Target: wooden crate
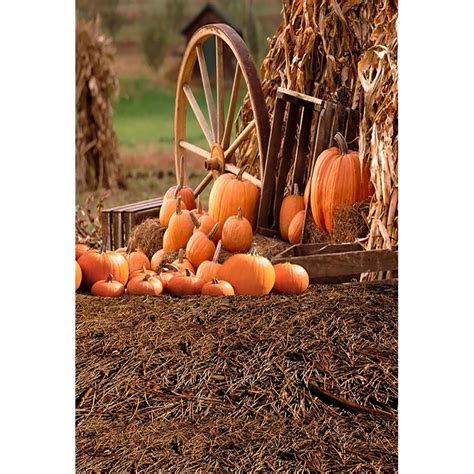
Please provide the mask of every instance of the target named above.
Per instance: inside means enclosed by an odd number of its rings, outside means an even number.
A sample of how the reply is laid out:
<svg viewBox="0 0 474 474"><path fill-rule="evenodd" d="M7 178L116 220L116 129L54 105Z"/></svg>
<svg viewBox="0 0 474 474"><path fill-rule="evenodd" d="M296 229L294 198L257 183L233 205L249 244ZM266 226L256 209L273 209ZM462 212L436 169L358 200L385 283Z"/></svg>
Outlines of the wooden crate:
<svg viewBox="0 0 474 474"><path fill-rule="evenodd" d="M128 240L135 226L139 224L146 219L151 217L158 218L163 201L163 197L157 198L102 210L101 217L103 238L107 249L113 250L127 245Z"/></svg>
<svg viewBox="0 0 474 474"><path fill-rule="evenodd" d="M300 244L294 245L272 258L272 264L287 262L300 265L306 269L311 283L341 283L359 280L362 273L369 272L391 271L396 273L398 269L398 252L390 250L365 250L359 243L349 243L345 244Z"/></svg>
<svg viewBox="0 0 474 474"><path fill-rule="evenodd" d="M257 223L257 232L263 235L272 237L279 236L279 214L289 173L293 170L292 183L297 183L302 193L310 176L305 176L306 165L309 159L311 163L309 170L312 170L316 159L323 150L333 145L333 138L337 131L342 133L348 143L355 142L358 134L359 113L340 104L326 101L279 87L277 93L269 144L268 148ZM316 130L312 135L311 130Z"/></svg>

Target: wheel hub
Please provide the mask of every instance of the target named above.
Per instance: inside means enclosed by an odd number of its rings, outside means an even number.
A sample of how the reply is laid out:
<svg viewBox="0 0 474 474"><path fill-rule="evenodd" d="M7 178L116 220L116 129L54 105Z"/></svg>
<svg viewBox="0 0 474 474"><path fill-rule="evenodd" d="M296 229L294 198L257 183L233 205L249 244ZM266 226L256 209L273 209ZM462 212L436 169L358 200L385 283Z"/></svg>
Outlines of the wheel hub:
<svg viewBox="0 0 474 474"><path fill-rule="evenodd" d="M205 161L205 168L212 172L213 178L215 179L221 175L224 171L225 164L224 151L222 147L219 143L214 143L211 149L211 155L209 159Z"/></svg>

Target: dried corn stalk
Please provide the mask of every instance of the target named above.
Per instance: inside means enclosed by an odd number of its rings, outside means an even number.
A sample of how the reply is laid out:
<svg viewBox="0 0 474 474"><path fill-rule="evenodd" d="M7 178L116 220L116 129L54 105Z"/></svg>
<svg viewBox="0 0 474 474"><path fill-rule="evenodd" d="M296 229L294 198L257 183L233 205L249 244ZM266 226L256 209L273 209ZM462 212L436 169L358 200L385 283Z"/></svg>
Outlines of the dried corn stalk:
<svg viewBox="0 0 474 474"><path fill-rule="evenodd" d="M118 153L117 140L112 124L112 111L110 99L118 94L118 84L113 67L114 53L110 40L101 33L97 22L86 22L79 20L76 25L76 184L79 191L116 187L120 179L120 162Z"/></svg>

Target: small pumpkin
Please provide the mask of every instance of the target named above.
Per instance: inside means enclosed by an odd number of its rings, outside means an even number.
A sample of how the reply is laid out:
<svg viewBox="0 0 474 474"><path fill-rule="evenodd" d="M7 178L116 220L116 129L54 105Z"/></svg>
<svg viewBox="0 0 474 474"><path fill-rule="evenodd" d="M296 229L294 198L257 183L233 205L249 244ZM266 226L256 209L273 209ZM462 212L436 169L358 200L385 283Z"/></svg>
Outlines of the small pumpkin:
<svg viewBox="0 0 474 474"><path fill-rule="evenodd" d="M138 276L132 279L128 282L127 289L128 294L131 295L145 296L149 295L152 296L156 296L160 295L163 291L163 285L160 279L156 276L149 274L142 276Z"/></svg>
<svg viewBox="0 0 474 474"><path fill-rule="evenodd" d="M244 295L259 296L268 294L272 289L275 282L275 272L272 264L267 258L257 255L256 250L256 244L252 244L250 252L246 254L236 254L232 256L224 262L219 272L219 277L224 280L229 282L237 295Z"/></svg>
<svg viewBox="0 0 474 474"><path fill-rule="evenodd" d="M220 267L221 269L221 264L218 263L219 256L221 249L223 241L219 240L215 250L214 255L212 261L206 260L201 263L198 268L196 274L198 276L206 282L208 282L215 278L218 278Z"/></svg>
<svg viewBox="0 0 474 474"><path fill-rule="evenodd" d="M197 218L195 213L191 210L190 214L193 221L194 227L193 233L200 232L198 231L208 234L212 229L216 223L214 219L208 215L204 215L198 218ZM213 239L213 240L216 245L218 241L217 232Z"/></svg>
<svg viewBox="0 0 474 474"><path fill-rule="evenodd" d="M178 199L180 199L180 207L182 210L187 209L186 204L182 202L182 198L179 195L179 188L177 188L173 197L165 199L164 200L160 209L159 218L159 223L165 227L169 227L169 221L176 211Z"/></svg>
<svg viewBox="0 0 474 474"><path fill-rule="evenodd" d="M180 272L178 268L171 264L169 264L164 267L163 267L161 271L158 275L162 283L164 291L168 290L167 289L168 282L175 276L179 274L184 275L184 272Z"/></svg>
<svg viewBox="0 0 474 474"><path fill-rule="evenodd" d="M186 253L187 257L194 267L198 268L203 261L212 259L215 252L215 246L213 240L220 224L215 224L211 230L207 235L199 231L193 234L187 243L186 248Z"/></svg>
<svg viewBox="0 0 474 474"><path fill-rule="evenodd" d="M175 198L175 194L177 189L179 190L177 196L180 196L187 209L191 210L196 208L196 203L194 193L192 188L184 184L184 157L182 154L180 161L180 178L179 183L175 186L173 186L167 190L164 196L164 201L170 198Z"/></svg>
<svg viewBox="0 0 474 474"><path fill-rule="evenodd" d="M177 197L175 213L170 218L168 227L165 232L163 238L163 249L165 253L172 252L172 251L177 252L180 248L185 248L188 241L193 233L194 226L190 214L189 210L183 210L181 206L181 198Z"/></svg>
<svg viewBox="0 0 474 474"><path fill-rule="evenodd" d="M283 199L280 210L279 219L279 225L280 233L283 239L283 240L289 241L288 234L288 229L290 224L292 220L298 212L305 209L304 197L299 195L299 188L297 183L294 183L294 189L293 194L288 195Z"/></svg>
<svg viewBox="0 0 474 474"><path fill-rule="evenodd" d="M157 276L157 274L154 270L148 269L144 266L143 265L142 269L136 270L130 273L129 277L129 281L132 280L132 279L140 276L143 277L148 274L152 276Z"/></svg>
<svg viewBox="0 0 474 474"><path fill-rule="evenodd" d="M157 271L157 269L161 267L163 260L164 254L164 250L160 248L152 257L150 263L150 268L156 271Z"/></svg>
<svg viewBox="0 0 474 474"><path fill-rule="evenodd" d="M148 258L141 250L138 249L134 251L126 254L125 257L128 263L129 267L129 272L131 273L137 270L141 270L144 266L148 269L152 268L151 267L150 262Z"/></svg>
<svg viewBox="0 0 474 474"><path fill-rule="evenodd" d="M82 272L82 286L87 289L90 289L94 283L100 280L105 280L111 273L113 280L124 284L128 281L129 272L128 263L124 256L112 251L106 251L90 250L81 256L78 261Z"/></svg>
<svg viewBox="0 0 474 474"><path fill-rule="evenodd" d="M124 294L124 286L121 282L113 280L112 274L109 274L105 280L99 280L94 283L91 288L91 294L95 296L111 297L115 297L120 296Z"/></svg>
<svg viewBox="0 0 474 474"><path fill-rule="evenodd" d="M253 239L253 231L250 222L243 216L241 207L239 207L236 216L231 216L225 221L222 233L222 243L224 248L230 252L236 253L237 252L246 252L250 249Z"/></svg>
<svg viewBox="0 0 474 474"><path fill-rule="evenodd" d="M75 289L76 291L79 287L81 283L82 277L82 273L81 268L77 261L75 261Z"/></svg>
<svg viewBox="0 0 474 474"><path fill-rule="evenodd" d="M273 290L278 293L291 294L299 294L304 292L308 288L309 282L308 272L301 266L296 264L286 263L283 263L274 265L275 275L275 282Z"/></svg>
<svg viewBox="0 0 474 474"><path fill-rule="evenodd" d="M207 296L231 296L235 295L234 289L230 283L223 280L218 280L215 278L210 281L204 284L201 291L201 294Z"/></svg>
<svg viewBox="0 0 474 474"><path fill-rule="evenodd" d="M186 268L190 268L189 269L192 273L196 273L196 271L194 267L187 257L185 257L185 252L183 248L182 247L179 251L178 255L178 259L177 259L171 263L179 269L179 270L184 272Z"/></svg>
<svg viewBox="0 0 474 474"><path fill-rule="evenodd" d="M207 212L203 210L201 199L200 195L199 195L196 200L196 208L194 213L197 219L198 219L202 216L207 216L208 214Z"/></svg>
<svg viewBox="0 0 474 474"><path fill-rule="evenodd" d="M185 269L185 275L181 274L177 274L170 279L167 284L167 291L171 294L175 296L184 296L191 295L200 294L203 286L205 283L202 279L195 275L193 275L189 269Z"/></svg>
<svg viewBox="0 0 474 474"><path fill-rule="evenodd" d="M357 151L350 151L343 135L338 132L334 138L338 145L323 151L317 159L314 169L311 182L310 200L312 215L317 226L330 234L333 230L335 212L339 207L356 203L369 198L374 191L370 183L370 169L366 161L362 161Z"/></svg>
<svg viewBox="0 0 474 474"><path fill-rule="evenodd" d="M75 257L76 261L85 253L89 251L90 249L90 247L89 246L85 244L81 244L77 243L75 246Z"/></svg>
<svg viewBox="0 0 474 474"><path fill-rule="evenodd" d="M260 192L256 185L249 180L242 177L242 176L248 165L244 165L236 176L230 173L224 173L217 178L211 190L209 201L209 214L219 225L219 230L217 234L217 238L221 238L223 226L228 217L233 216L237 211L238 207L241 207L243 216L248 219L254 230L256 222Z"/></svg>
<svg viewBox="0 0 474 474"><path fill-rule="evenodd" d="M293 245L297 244L301 242L302 235L304 227L305 217L305 209L297 213L294 217L290 223L288 230L288 238L289 242Z"/></svg>

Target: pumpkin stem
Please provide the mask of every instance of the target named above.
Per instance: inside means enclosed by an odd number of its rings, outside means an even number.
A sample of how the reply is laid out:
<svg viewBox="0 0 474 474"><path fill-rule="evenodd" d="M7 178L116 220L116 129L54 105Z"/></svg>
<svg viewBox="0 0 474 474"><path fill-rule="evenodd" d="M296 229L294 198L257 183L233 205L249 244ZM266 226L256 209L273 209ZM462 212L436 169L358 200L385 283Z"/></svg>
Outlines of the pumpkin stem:
<svg viewBox="0 0 474 474"><path fill-rule="evenodd" d="M220 240L219 240L216 247L213 258L212 262L216 264L218 263L219 256L221 249L222 245L222 241Z"/></svg>
<svg viewBox="0 0 474 474"><path fill-rule="evenodd" d="M193 276L192 275L192 273L189 268L186 268L185 271L187 277Z"/></svg>
<svg viewBox="0 0 474 474"><path fill-rule="evenodd" d="M214 278L211 280L212 284L219 284L219 280L215 278Z"/></svg>
<svg viewBox="0 0 474 474"><path fill-rule="evenodd" d="M237 213L237 218L238 220L242 220L243 216L242 215L242 211L241 207L239 207Z"/></svg>
<svg viewBox="0 0 474 474"><path fill-rule="evenodd" d="M213 239L219 227L219 225L217 222L212 228L209 233L208 235L208 239L211 240Z"/></svg>
<svg viewBox="0 0 474 474"><path fill-rule="evenodd" d="M143 281L148 281L152 276L151 274L147 273L146 273L143 279Z"/></svg>
<svg viewBox="0 0 474 474"><path fill-rule="evenodd" d="M182 248L180 248L178 254L178 260L179 264L182 264L184 259L184 249Z"/></svg>
<svg viewBox="0 0 474 474"><path fill-rule="evenodd" d="M190 212L191 219L196 229L198 229L201 225L201 223L196 216L193 209L193 211Z"/></svg>
<svg viewBox="0 0 474 474"><path fill-rule="evenodd" d="M343 135L339 132L338 131L334 137L334 138L340 151L342 155L346 155L349 154L349 149L346 141Z"/></svg>
<svg viewBox="0 0 474 474"><path fill-rule="evenodd" d="M108 283L109 283L113 281L113 277L112 274L109 274L106 280L104 280Z"/></svg>
<svg viewBox="0 0 474 474"><path fill-rule="evenodd" d="M293 188L293 194L299 196L300 194L299 190L299 186L298 183L294 183Z"/></svg>
<svg viewBox="0 0 474 474"><path fill-rule="evenodd" d="M249 251L249 254L253 256L256 256L257 254L257 244L253 242Z"/></svg>
<svg viewBox="0 0 474 474"><path fill-rule="evenodd" d="M179 272L180 270L177 266L171 263L169 263L162 267L160 273L165 273L169 271L172 271Z"/></svg>
<svg viewBox="0 0 474 474"><path fill-rule="evenodd" d="M177 199L180 192L182 188L182 187L179 183L176 187L174 194L174 199Z"/></svg>
<svg viewBox="0 0 474 474"><path fill-rule="evenodd" d="M240 181L242 180L243 173L245 172L248 167L248 166L246 163L240 170L236 176L236 179Z"/></svg>
<svg viewBox="0 0 474 474"><path fill-rule="evenodd" d="M181 210L181 197L179 196L177 197L176 210L176 214L180 215L182 211Z"/></svg>

